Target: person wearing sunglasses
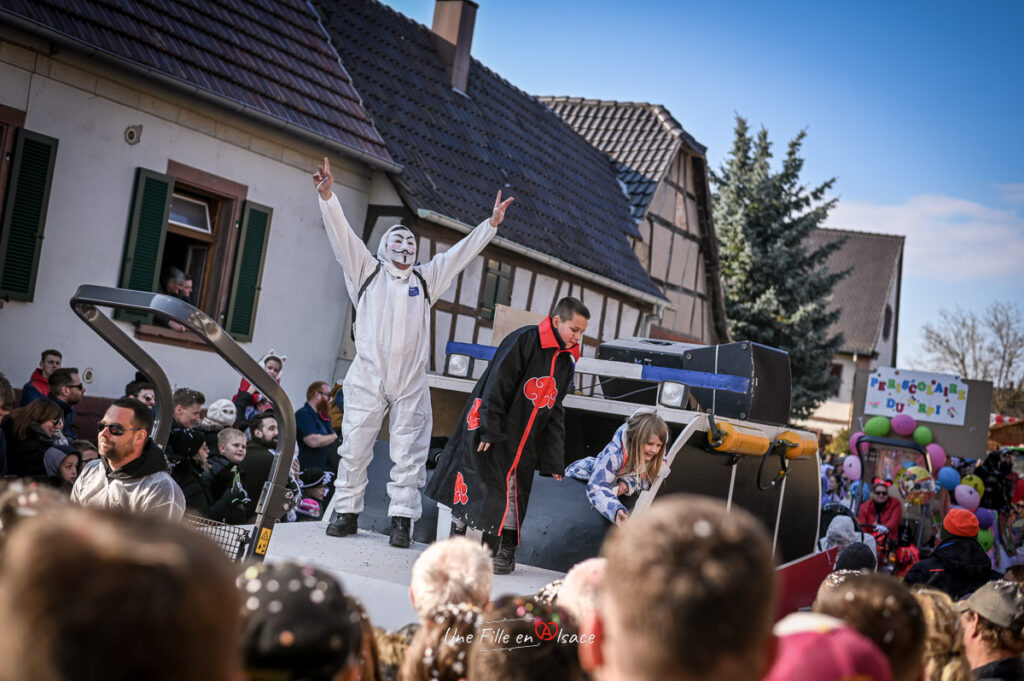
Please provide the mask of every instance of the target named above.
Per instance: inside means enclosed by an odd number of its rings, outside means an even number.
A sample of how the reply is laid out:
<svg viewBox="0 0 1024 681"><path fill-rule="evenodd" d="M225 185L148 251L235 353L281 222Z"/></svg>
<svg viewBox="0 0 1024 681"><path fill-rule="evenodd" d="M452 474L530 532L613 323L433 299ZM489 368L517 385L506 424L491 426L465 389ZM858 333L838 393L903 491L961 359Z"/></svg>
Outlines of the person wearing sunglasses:
<svg viewBox="0 0 1024 681"><path fill-rule="evenodd" d="M891 481L875 478L872 484L872 496L870 500L861 504L858 510L858 522L862 525L874 525L877 532L887 532L894 537L898 535L899 525L902 518L902 505L899 499L890 495Z"/></svg>
<svg viewBox="0 0 1024 681"><path fill-rule="evenodd" d="M42 398L11 412L1 426L7 446L7 475L23 478L29 478L48 483L49 478L44 463L44 454L50 449L61 444L57 437L62 425L62 409L56 402L47 398Z"/></svg>
<svg viewBox="0 0 1024 681"><path fill-rule="evenodd" d="M164 454L150 437L153 426L153 416L148 406L132 398L120 398L112 403L97 426L100 459L87 464L76 481L71 496L72 501L86 506L123 508L133 512L145 512L157 514L173 519L180 519L184 513L185 501L182 491L172 478Z"/></svg>
<svg viewBox="0 0 1024 681"><path fill-rule="evenodd" d="M85 388L77 367L62 367L51 374L49 381L49 397L60 405L63 411L63 423L62 434L70 442L78 438L74 431L75 407L84 398Z"/></svg>

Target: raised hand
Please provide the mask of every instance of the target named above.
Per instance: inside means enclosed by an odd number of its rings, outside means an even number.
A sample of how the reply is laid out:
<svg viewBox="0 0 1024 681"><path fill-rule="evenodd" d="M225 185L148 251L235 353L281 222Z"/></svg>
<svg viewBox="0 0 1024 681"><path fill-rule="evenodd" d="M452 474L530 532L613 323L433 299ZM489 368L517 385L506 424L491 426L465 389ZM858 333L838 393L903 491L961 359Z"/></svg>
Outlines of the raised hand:
<svg viewBox="0 0 1024 681"><path fill-rule="evenodd" d="M499 188L490 220L492 226L496 227L500 225L504 218L505 212L508 206L515 200L512 196L502 202L502 196L501 191Z"/></svg>
<svg viewBox="0 0 1024 681"><path fill-rule="evenodd" d="M322 165L318 166L318 171L313 174L313 180L317 190L324 201L329 200L332 194L331 189L334 180L330 168L329 158L324 157Z"/></svg>

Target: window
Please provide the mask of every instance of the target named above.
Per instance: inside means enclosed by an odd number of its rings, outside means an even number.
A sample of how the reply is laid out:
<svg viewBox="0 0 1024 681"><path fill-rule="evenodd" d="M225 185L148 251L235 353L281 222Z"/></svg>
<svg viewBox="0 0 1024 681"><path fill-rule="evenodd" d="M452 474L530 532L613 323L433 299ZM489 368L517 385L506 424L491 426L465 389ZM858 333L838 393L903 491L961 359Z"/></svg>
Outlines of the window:
<svg viewBox="0 0 1024 681"><path fill-rule="evenodd" d="M9 300L33 301L38 264L44 232L52 178L58 144L58 140L22 128L25 117L24 112L0 105L0 295Z"/></svg>
<svg viewBox="0 0 1024 681"><path fill-rule="evenodd" d="M839 397L842 382L843 368L841 363L832 363L831 366L830 375L836 379L830 395L833 397Z"/></svg>
<svg viewBox="0 0 1024 681"><path fill-rule="evenodd" d="M512 265L492 259L487 259L482 285L482 293L480 297L480 318L493 321L496 304L507 305L509 301Z"/></svg>
<svg viewBox="0 0 1024 681"><path fill-rule="evenodd" d="M207 235L212 234L210 219L210 210L209 201L202 198L189 196L183 193L176 192L172 195L168 220L169 225L198 232Z"/></svg>
<svg viewBox="0 0 1024 681"><path fill-rule="evenodd" d="M221 324L239 341L251 340L256 312L272 212L270 208L246 200L247 187L171 161L166 175L139 167L131 208L120 281L121 287L149 291L161 291L166 275L172 267L182 270L193 286L189 301ZM121 313L117 317L140 323L139 335L146 337L167 335L149 326L152 320L146 316Z"/></svg>
<svg viewBox="0 0 1024 681"><path fill-rule="evenodd" d="M884 315L884 319L882 337L882 341L888 341L892 332L893 312L892 307L888 304L886 304Z"/></svg>

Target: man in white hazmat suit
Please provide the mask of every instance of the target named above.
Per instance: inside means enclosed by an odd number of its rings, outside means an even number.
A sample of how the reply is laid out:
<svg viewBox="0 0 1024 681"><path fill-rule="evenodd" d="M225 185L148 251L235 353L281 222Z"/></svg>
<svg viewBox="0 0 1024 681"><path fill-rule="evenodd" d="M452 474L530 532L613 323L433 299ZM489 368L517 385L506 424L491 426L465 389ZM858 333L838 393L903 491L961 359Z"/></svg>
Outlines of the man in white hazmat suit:
<svg viewBox="0 0 1024 681"><path fill-rule="evenodd" d="M390 419L390 456L394 464L387 489L390 500L391 546L409 547L412 521L421 517L420 490L426 479L425 465L432 429L432 414L426 372L431 346L429 323L431 306L493 238L512 198L502 201L499 190L491 217L478 225L470 234L423 265L416 265L416 238L409 229L397 224L384 232L375 258L353 231L337 198L331 192L333 178L327 157L312 178L320 195L320 208L332 250L343 269L346 287L356 311L354 329L356 356L345 378L345 407L342 425L343 444L339 447L340 461L327 535L342 536L356 533L358 514L362 511L369 464L373 454L373 446L386 411Z"/></svg>

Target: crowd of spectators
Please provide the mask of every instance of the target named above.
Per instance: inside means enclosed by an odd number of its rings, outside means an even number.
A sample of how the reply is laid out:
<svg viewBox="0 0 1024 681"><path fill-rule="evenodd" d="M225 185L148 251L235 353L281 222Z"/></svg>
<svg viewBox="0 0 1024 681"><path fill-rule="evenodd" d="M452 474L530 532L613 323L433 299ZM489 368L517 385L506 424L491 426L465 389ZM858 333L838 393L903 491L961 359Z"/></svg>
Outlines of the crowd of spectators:
<svg viewBox="0 0 1024 681"><path fill-rule="evenodd" d="M62 366L63 354L56 349L46 349L22 389L19 407L15 408L16 395L8 379L0 373L0 475L51 485L66 495L82 497L84 485L94 485L87 496L96 503L134 507L160 506L173 515L188 513L219 522L244 523L253 521L261 494L279 457L279 422L272 403L244 378L233 396L216 399L207 406L207 395L188 387L177 388L171 397L173 417L167 442L161 451L152 441L157 404L156 386L137 373L98 424L96 443L77 438L76 410L87 390L77 368ZM332 413L344 409L340 382L315 381L307 388L302 406L296 410L297 442L287 483L294 491L298 505L281 520L319 520L330 502L338 459L339 432L332 426ZM260 361L270 378L279 381L286 358L272 349ZM184 283L173 271L165 283L174 296Z"/></svg>
<svg viewBox="0 0 1024 681"><path fill-rule="evenodd" d="M1015 572L987 582L959 601L927 585L910 587L889 574L852 570L835 571L822 583L812 608L777 619L777 580L769 534L749 513L707 497L669 495L609 533L600 557L583 562L539 594L506 594L494 598L493 560L485 547L462 536L436 541L415 560L409 596L419 619L396 633L375 628L362 603L327 569L299 561L235 566L201 534L158 514L76 506L53 488L15 480L0 495L0 680L239 679L410 681L626 681L685 680L918 681L1016 680L1024 678L1024 593Z"/></svg>

